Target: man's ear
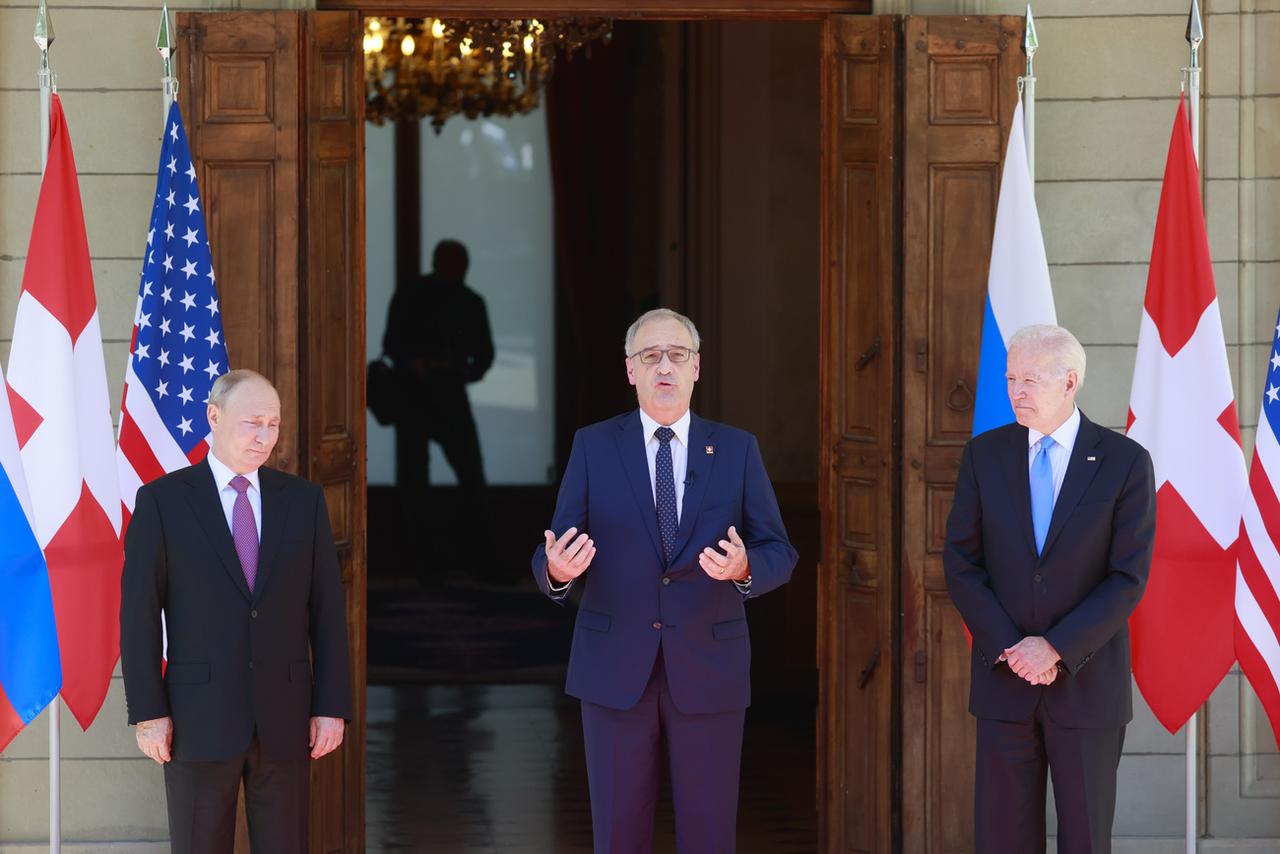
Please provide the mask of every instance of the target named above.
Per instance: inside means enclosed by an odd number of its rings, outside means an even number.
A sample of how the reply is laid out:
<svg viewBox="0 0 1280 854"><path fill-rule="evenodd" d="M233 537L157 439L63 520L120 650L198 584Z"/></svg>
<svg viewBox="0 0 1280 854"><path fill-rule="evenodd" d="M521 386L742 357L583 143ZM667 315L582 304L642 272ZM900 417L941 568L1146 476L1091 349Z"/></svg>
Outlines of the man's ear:
<svg viewBox="0 0 1280 854"><path fill-rule="evenodd" d="M626 371L628 379L630 385L635 386L638 380L635 374L633 360L630 358L626 358Z"/></svg>

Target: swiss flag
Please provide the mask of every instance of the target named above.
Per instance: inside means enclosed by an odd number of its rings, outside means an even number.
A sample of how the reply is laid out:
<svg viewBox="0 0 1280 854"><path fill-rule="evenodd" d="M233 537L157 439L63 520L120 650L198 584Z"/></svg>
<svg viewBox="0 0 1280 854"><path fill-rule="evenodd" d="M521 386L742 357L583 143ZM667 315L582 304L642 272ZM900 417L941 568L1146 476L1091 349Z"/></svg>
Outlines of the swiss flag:
<svg viewBox="0 0 1280 854"><path fill-rule="evenodd" d="M1149 450L1156 470L1157 522L1154 556L1146 592L1131 619L1133 670L1139 687L1158 720L1172 733L1181 727L1204 702L1234 662L1236 547L1247 480L1218 300L1213 277L1196 164L1184 98L1176 113L1157 218L1130 402L1128 434Z"/></svg>
<svg viewBox="0 0 1280 854"><path fill-rule="evenodd" d="M111 415L99 321L78 182L66 120L58 95L52 96L49 158L40 190L18 303L7 374L22 463L29 489L34 530L47 562L63 670L62 697L82 727L88 729L103 703L119 653L120 580L122 568L121 513Z"/></svg>

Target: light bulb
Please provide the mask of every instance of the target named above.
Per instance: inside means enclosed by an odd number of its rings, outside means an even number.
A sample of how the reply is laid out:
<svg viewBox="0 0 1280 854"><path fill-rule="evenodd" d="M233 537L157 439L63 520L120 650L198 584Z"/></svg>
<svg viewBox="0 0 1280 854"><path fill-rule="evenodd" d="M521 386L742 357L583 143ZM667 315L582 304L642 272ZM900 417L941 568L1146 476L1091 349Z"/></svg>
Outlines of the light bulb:
<svg viewBox="0 0 1280 854"><path fill-rule="evenodd" d="M414 54L416 47L415 41L412 36L413 35L406 34L402 40L400 48L403 55L407 57Z"/></svg>
<svg viewBox="0 0 1280 854"><path fill-rule="evenodd" d="M534 45L534 38L532 34L525 35L523 45L524 51L527 55L531 55L533 53Z"/></svg>
<svg viewBox="0 0 1280 854"><path fill-rule="evenodd" d="M381 26L380 21L376 18L374 18L369 20L369 30L372 32L376 32L380 30Z"/></svg>
<svg viewBox="0 0 1280 854"><path fill-rule="evenodd" d="M431 30L433 38L440 39L444 37L445 29L443 22L439 19L434 19Z"/></svg>
<svg viewBox="0 0 1280 854"><path fill-rule="evenodd" d="M370 44L373 52L381 52L384 45L384 39L380 33L375 33L370 38Z"/></svg>

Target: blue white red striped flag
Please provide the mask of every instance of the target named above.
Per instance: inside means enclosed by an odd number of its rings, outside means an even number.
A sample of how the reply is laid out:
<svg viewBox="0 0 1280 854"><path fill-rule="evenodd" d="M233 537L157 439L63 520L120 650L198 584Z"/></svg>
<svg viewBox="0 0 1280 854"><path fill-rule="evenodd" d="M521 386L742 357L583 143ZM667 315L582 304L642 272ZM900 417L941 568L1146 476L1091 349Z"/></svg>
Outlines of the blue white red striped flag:
<svg viewBox="0 0 1280 854"><path fill-rule="evenodd" d="M1040 223L1028 166L1023 120L1023 108L1020 100L1015 110L1004 162L992 246L988 278L988 292L983 321L973 427L973 435L1013 422L1015 418L1007 395L1006 370L1008 342L1019 329L1034 324L1056 324L1057 320Z"/></svg>
<svg viewBox="0 0 1280 854"><path fill-rule="evenodd" d="M4 379L0 373L0 751L57 696L63 683L52 597L46 563L30 521L30 501Z"/></svg>

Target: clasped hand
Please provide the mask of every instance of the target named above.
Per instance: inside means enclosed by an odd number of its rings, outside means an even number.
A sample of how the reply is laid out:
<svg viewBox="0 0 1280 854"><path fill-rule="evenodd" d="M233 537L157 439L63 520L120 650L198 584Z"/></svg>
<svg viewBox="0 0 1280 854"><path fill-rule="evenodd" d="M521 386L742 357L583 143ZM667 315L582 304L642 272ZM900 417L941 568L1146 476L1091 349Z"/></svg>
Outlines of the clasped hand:
<svg viewBox="0 0 1280 854"><path fill-rule="evenodd" d="M136 727L135 737L141 751L156 762L162 765L172 760L173 721L170 716L139 722ZM342 743L345 730L345 721L341 718L316 716L309 719L309 742L311 758L318 759L338 748Z"/></svg>
<svg viewBox="0 0 1280 854"><path fill-rule="evenodd" d="M1005 662L1013 672L1033 685L1051 685L1058 676L1057 663L1062 659L1055 648L1043 637L1029 636L1013 646L1004 650L999 659Z"/></svg>

